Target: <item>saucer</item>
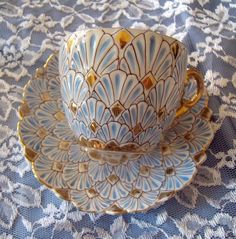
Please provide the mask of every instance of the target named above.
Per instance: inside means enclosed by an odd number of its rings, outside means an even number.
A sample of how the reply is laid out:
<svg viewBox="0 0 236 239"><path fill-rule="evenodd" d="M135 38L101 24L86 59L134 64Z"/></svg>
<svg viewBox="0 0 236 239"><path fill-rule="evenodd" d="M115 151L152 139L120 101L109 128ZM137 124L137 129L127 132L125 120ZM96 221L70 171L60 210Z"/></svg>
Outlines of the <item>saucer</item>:
<svg viewBox="0 0 236 239"><path fill-rule="evenodd" d="M165 132L165 136L155 150L147 154L134 154L107 152L92 150L86 150L80 147L66 120L63 110L60 92L60 85L58 69L58 52L50 56L45 65L37 70L35 76L24 88L23 102L19 109L20 117L18 128L19 137L24 149L26 158L31 162L33 172L36 178L62 198L71 202L83 211L90 212L116 214L146 211L171 198L178 191L190 183L197 171L197 167L207 158L205 152L213 137L213 132L210 121L211 111L208 107L208 98L206 90L198 103L185 114L175 119L170 129ZM190 98L196 89L195 81L190 82L185 91L185 98Z"/></svg>

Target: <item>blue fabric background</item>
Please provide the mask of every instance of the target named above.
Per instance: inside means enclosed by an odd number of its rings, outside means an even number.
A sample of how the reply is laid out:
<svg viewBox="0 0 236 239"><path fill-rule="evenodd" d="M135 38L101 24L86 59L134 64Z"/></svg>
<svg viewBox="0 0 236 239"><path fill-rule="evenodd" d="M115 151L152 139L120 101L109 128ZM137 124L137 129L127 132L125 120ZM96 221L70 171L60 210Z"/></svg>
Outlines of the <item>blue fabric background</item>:
<svg viewBox="0 0 236 239"><path fill-rule="evenodd" d="M235 128L236 108L236 1L200 0L165 1L143 0L118 1L112 0L93 1L81 0L77 1L43 0L12 0L0 2L0 157L0 238L87 238L135 238L139 239L164 238L176 239L181 238L236 238L236 136ZM34 177L30 167L23 155L23 150L18 140L16 129L16 124L18 119L17 108L21 100L23 87L34 73L37 67L42 66L49 55L54 51L59 49L61 39L68 33L81 29L94 26L107 27L119 26L137 28L148 28L177 38L185 43L189 50L189 64L199 68L205 75L205 83L210 96L210 105L213 110L213 125L215 133L215 137L207 152L207 159L192 183L170 200L161 206L146 213L119 216L101 215L82 213L69 203L57 198L54 194L39 183Z"/></svg>

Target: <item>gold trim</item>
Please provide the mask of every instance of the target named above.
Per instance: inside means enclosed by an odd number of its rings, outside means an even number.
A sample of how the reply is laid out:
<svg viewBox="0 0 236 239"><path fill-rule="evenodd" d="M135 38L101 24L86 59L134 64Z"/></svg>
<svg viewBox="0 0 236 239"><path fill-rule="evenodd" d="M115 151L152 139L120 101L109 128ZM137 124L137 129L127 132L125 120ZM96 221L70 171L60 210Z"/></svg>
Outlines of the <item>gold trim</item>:
<svg viewBox="0 0 236 239"><path fill-rule="evenodd" d="M119 215L128 213L127 211L121 208L116 204L113 205L108 209L106 211L107 214L114 215Z"/></svg>
<svg viewBox="0 0 236 239"><path fill-rule="evenodd" d="M194 156L193 158L197 165L201 164L205 161L207 157L205 151L206 150L204 150L200 152L195 155Z"/></svg>
<svg viewBox="0 0 236 239"><path fill-rule="evenodd" d="M28 102L23 102L19 107L18 112L19 110L20 117L22 118L26 116L30 115L30 109L27 103Z"/></svg>
<svg viewBox="0 0 236 239"><path fill-rule="evenodd" d="M185 85L188 84L188 83L191 78L191 76L193 76L197 83L197 92L191 99L187 100L182 99L180 108L178 109L176 113L176 117L179 117L185 113L199 101L202 96L204 92L204 82L202 73L197 69L193 67L191 67L191 68L187 70L187 75L185 83Z"/></svg>
<svg viewBox="0 0 236 239"><path fill-rule="evenodd" d="M55 58L57 54L58 56L58 51L56 51L48 57L44 65L43 66L45 73L47 71L48 65L54 56Z"/></svg>
<svg viewBox="0 0 236 239"><path fill-rule="evenodd" d="M72 45L74 42L74 38L72 34L67 41L66 44L66 45L67 50L70 54Z"/></svg>
<svg viewBox="0 0 236 239"><path fill-rule="evenodd" d="M71 200L69 191L71 190L68 189L52 189L52 190L56 195L62 199L70 202Z"/></svg>
<svg viewBox="0 0 236 239"><path fill-rule="evenodd" d="M33 150L29 148L25 147L25 156L30 162L34 162L37 158L38 157L38 153L37 153Z"/></svg>
<svg viewBox="0 0 236 239"><path fill-rule="evenodd" d="M133 37L129 31L123 28L121 28L121 30L117 32L114 36L114 38L117 44L121 49L125 48L126 45L130 43Z"/></svg>
<svg viewBox="0 0 236 239"><path fill-rule="evenodd" d="M172 191L174 192L164 192L160 193L159 197L157 198L161 201L158 202L163 202L169 199L174 196L175 196L175 195L177 191Z"/></svg>
<svg viewBox="0 0 236 239"><path fill-rule="evenodd" d="M36 69L35 78L40 78L44 76L45 71L44 67L41 67Z"/></svg>
<svg viewBox="0 0 236 239"><path fill-rule="evenodd" d="M209 107L207 107L203 108L203 110L201 112L201 118L206 119L204 120L210 121L212 116L213 112Z"/></svg>

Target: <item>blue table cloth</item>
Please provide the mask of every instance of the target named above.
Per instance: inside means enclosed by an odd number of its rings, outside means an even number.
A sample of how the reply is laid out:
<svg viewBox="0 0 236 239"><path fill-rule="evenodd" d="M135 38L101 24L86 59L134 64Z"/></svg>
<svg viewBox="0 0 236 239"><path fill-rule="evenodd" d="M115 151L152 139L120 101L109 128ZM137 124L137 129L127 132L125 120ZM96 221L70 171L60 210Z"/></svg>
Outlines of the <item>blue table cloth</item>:
<svg viewBox="0 0 236 239"><path fill-rule="evenodd" d="M163 238L177 239L184 238L207 238L236 238L236 134L235 130L236 120L236 1L224 0L189 0L175 1L133 0L128 1L116 0L106 0L96 1L80 0L76 1L68 0L9 0L0 2L0 160L0 238L64 238L82 238L86 239L101 238L133 238L140 239ZM61 39L68 33L84 28L97 27L115 27L119 26L135 28L148 28L174 37L184 42L189 50L189 64L199 68L205 75L205 84L210 96L210 105L213 110L213 125L215 137L207 152L207 160L200 168L193 182L173 198L161 206L146 213L130 214L119 216L83 213L69 203L57 198L53 193L39 183L34 177L29 164L24 157L22 148L18 140L16 129L18 118L17 108L22 99L22 93L23 87L31 77L37 67L42 66L49 55L54 51L59 49Z"/></svg>

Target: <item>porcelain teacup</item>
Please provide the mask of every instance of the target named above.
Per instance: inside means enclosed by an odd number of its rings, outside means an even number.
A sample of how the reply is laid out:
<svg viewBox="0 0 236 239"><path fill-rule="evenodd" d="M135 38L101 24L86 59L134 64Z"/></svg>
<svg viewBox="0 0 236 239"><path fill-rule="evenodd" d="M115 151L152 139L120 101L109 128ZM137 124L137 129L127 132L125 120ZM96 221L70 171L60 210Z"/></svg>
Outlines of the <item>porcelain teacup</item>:
<svg viewBox="0 0 236 239"><path fill-rule="evenodd" d="M61 92L64 110L70 126L77 137L81 146L111 151L132 152L146 152L155 148L175 118L185 113L200 99L203 89L203 78L200 72L194 68L187 69L187 50L183 43L173 38L149 30L106 28L104 29L91 29L73 33L67 40L63 41L59 55L59 71L61 86ZM197 84L197 92L190 100L183 100L185 86L192 76Z"/></svg>

